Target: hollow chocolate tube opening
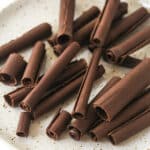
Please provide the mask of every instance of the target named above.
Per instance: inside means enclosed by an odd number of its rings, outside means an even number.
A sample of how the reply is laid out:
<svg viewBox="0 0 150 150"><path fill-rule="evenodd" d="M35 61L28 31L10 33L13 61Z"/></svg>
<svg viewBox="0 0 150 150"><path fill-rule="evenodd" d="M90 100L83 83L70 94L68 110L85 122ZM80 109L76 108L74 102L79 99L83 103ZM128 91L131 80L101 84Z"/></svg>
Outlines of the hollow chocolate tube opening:
<svg viewBox="0 0 150 150"><path fill-rule="evenodd" d="M107 118L108 118L106 113L102 108L98 107L95 108L95 109L98 116L103 120L107 120Z"/></svg>
<svg viewBox="0 0 150 150"><path fill-rule="evenodd" d="M70 41L70 39L69 35L65 34L64 34L58 37L58 43L60 44L64 44Z"/></svg>

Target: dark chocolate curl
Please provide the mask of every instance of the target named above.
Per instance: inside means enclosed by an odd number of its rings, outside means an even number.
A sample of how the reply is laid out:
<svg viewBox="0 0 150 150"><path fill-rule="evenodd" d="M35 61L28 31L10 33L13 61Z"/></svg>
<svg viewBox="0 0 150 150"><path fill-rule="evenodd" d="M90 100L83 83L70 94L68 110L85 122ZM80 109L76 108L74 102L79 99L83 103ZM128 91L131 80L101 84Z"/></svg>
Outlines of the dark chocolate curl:
<svg viewBox="0 0 150 150"><path fill-rule="evenodd" d="M53 119L49 125L46 130L47 135L51 138L55 139L56 140L59 138L63 131L64 132L67 128L67 127L70 122L72 118L70 113L66 111L62 110L58 110L60 111L55 115Z"/></svg>
<svg viewBox="0 0 150 150"><path fill-rule="evenodd" d="M40 67L42 63L42 61L44 57L45 52L44 43L43 43L40 41L38 41L35 45L32 52L31 56L29 60L29 62L26 68L22 78L22 84L25 86L30 86L34 85L34 84L36 81L40 68Z"/></svg>
<svg viewBox="0 0 150 150"><path fill-rule="evenodd" d="M107 57L107 60L112 63L121 63L127 56L143 47L147 44L150 43L150 27L145 27L145 28L138 32L132 35L127 39L123 41L117 45L112 47L113 48L108 49L107 54L106 53Z"/></svg>
<svg viewBox="0 0 150 150"><path fill-rule="evenodd" d="M9 54L20 51L21 50L32 45L37 41L47 37L51 35L51 27L48 23L44 23L42 24L41 24L35 27L16 39L11 41L10 42L5 44L0 47L0 60L8 56Z"/></svg>
<svg viewBox="0 0 150 150"><path fill-rule="evenodd" d="M124 109L110 122L106 122L106 121L96 126L96 127L89 131L89 134L93 140L98 141L96 140L101 140L102 138L107 136L109 132L110 132L114 129L121 125L122 124L126 122L137 115L138 114L146 109L150 106L150 91L148 88L148 90L133 100L133 102L131 103Z"/></svg>
<svg viewBox="0 0 150 150"><path fill-rule="evenodd" d="M27 112L21 112L19 121L16 133L17 135L23 137L27 137L29 132L29 129L32 117L31 119L31 113Z"/></svg>
<svg viewBox="0 0 150 150"><path fill-rule="evenodd" d="M78 119L85 118L87 111L88 101L92 88L96 72L97 67L100 59L101 54L101 50L102 49L98 48L94 50L92 58L89 66L84 77L84 79L82 83L79 91L79 95L78 96L74 107L73 112L72 114L74 118ZM105 72L105 70L102 71Z"/></svg>
<svg viewBox="0 0 150 150"><path fill-rule="evenodd" d="M16 53L12 53L14 54L11 54L8 58L6 62L0 71L0 81L4 83L4 84L13 85L11 86L17 85L20 80L20 77L21 79L23 73L26 66L26 62L23 59L23 57Z"/></svg>
<svg viewBox="0 0 150 150"><path fill-rule="evenodd" d="M150 70L150 58L145 58L143 61L132 70L119 82L111 89L106 93L99 99L94 103L94 107L98 114L105 120L110 121L126 106L131 102L132 102L134 98L150 84L150 71L147 72L147 70Z"/></svg>
<svg viewBox="0 0 150 150"><path fill-rule="evenodd" d="M59 23L59 28L57 36L57 42L60 44L64 44L68 42L72 39L73 27L73 22L75 7L75 0L61 0L60 3L60 8Z"/></svg>
<svg viewBox="0 0 150 150"><path fill-rule="evenodd" d="M115 144L119 144L119 143L124 141L125 140L126 140L132 136L136 134L142 130L150 126L150 106L148 109L138 115L134 118L133 118L127 122L111 132L110 134L109 132L109 137L112 143Z"/></svg>
<svg viewBox="0 0 150 150"><path fill-rule="evenodd" d="M107 0L104 7L102 14L100 15L99 16L96 23L92 33L91 36L91 43L97 46L98 47L99 47L103 46L105 42L111 26L112 25L112 21L113 21L117 12L118 7L119 9L120 0Z"/></svg>

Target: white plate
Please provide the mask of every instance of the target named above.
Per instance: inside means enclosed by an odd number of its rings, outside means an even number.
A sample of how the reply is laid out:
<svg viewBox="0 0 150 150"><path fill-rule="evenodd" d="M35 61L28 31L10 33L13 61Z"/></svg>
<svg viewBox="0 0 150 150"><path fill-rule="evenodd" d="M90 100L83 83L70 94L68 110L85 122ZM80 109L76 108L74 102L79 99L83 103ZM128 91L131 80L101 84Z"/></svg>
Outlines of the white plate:
<svg viewBox="0 0 150 150"><path fill-rule="evenodd" d="M21 138L16 136L15 133L18 120L19 114L21 110L19 108L15 109L8 106L3 99L3 95L14 89L14 88L6 86L0 83L0 133L1 137L17 148L23 150L41 150L45 149L58 150L87 150L101 150L99 149L108 150L148 150L150 147L150 127L144 130L135 136L117 146L113 146L108 140L104 140L99 142L92 142L89 138L85 136L80 142L76 142L69 137L67 133L64 133L61 137L59 141L55 141L47 137L45 133L45 129L51 120L57 108L36 121L32 123L30 130L30 134L28 138ZM0 44L3 44L21 34L25 31L38 24L44 22L48 22L52 24L54 31L57 31L58 24L59 4L59 0L18 0L5 9L0 13ZM102 62L106 69L106 73L104 77L95 85L92 92L91 97L92 98L104 84L104 83L114 75L118 75L122 76L130 70L118 67ZM102 7L104 3L104 0L86 0L77 0L76 15L77 16L84 10L88 8L93 5L96 5ZM146 46L137 53L133 54L139 58L143 58L146 56L150 56L150 46ZM49 67L55 58L52 53L52 49L47 45L47 58L45 62L46 66ZM141 6L140 1L134 0L128 0L129 4L129 12L133 11L137 8ZM65 110L71 111L74 103L75 97L71 97L63 106ZM86 50L76 57L79 58L84 57L89 61L92 55ZM22 52L21 53L27 61L29 57L31 52L29 49L28 51Z"/></svg>

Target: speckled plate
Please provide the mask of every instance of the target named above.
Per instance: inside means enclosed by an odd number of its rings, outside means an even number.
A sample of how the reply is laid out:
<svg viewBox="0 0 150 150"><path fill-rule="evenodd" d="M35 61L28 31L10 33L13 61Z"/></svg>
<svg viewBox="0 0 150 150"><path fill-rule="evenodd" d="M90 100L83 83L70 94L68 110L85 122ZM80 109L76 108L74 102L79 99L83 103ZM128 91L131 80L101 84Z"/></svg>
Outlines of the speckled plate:
<svg viewBox="0 0 150 150"><path fill-rule="evenodd" d="M0 136L7 141L12 145L21 150L41 150L45 149L58 150L117 150L146 150L150 149L150 128L148 128L124 142L117 146L113 146L107 139L99 142L93 142L86 136L79 142L74 141L68 136L67 132L63 134L59 141L55 141L47 137L45 133L45 129L51 120L58 107L51 112L45 115L39 119L33 122L30 129L30 134L28 138L21 138L16 136L15 132L18 120L19 114L21 110L18 108L15 109L8 106L3 99L3 95L13 90L13 87L8 87L0 83ZM57 31L58 24L59 4L59 0L18 0L0 12L0 44L6 43L8 41L14 38L36 25L43 22L48 22L52 24L54 33ZM104 62L100 62L106 67L106 73L102 79L98 81L94 87L92 92L91 97L95 96L99 89L102 88L106 81L114 75L124 76L129 70L124 68L111 65ZM77 0L76 15L77 16L84 10L88 8L93 5L96 5L102 7L104 3L104 0ZM51 66L51 65L55 59L55 57L51 49L47 43L47 55L44 63L46 67L43 68L42 71L46 70L46 68ZM128 0L129 4L129 13L140 7L142 2L147 6L149 0ZM146 56L150 56L150 46L146 46L133 55L139 58L143 58ZM75 96L67 100L69 101L62 105L65 110L71 111L76 97ZM88 62L91 57L90 52L85 48L76 58L86 58ZM20 54L25 57L26 61L30 57L31 50L29 49ZM143 25L149 25L147 23ZM0 68L2 65L0 63Z"/></svg>

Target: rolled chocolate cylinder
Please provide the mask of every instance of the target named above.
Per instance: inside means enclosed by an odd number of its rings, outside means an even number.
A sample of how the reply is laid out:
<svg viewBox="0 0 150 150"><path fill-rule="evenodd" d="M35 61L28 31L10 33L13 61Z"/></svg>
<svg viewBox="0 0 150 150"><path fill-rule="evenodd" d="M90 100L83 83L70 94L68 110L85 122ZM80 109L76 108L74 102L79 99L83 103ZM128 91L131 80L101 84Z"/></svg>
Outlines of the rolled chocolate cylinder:
<svg viewBox="0 0 150 150"><path fill-rule="evenodd" d="M59 44L63 44L68 42L72 39L73 27L73 22L75 7L75 0L61 0L60 4L60 8L59 23L59 28L57 36L57 41Z"/></svg>
<svg viewBox="0 0 150 150"><path fill-rule="evenodd" d="M32 92L30 91L34 88L32 87L20 87L22 88L17 88L16 90L9 93L5 95L4 96L5 100L10 106L14 107L18 106L19 103L26 97L29 92Z"/></svg>
<svg viewBox="0 0 150 150"><path fill-rule="evenodd" d="M133 100L133 102L126 107L110 122L103 122L100 124L96 126L96 127L89 131L89 134L93 140L98 141L96 140L101 140L102 138L107 136L109 132L110 132L114 129L121 125L122 124L126 122L137 115L138 114L146 109L150 106L150 100L149 102L150 96L150 90L147 91L143 94L140 96L139 96Z"/></svg>
<svg viewBox="0 0 150 150"><path fill-rule="evenodd" d="M38 104L34 110L33 109L32 115L34 119L36 119L42 115L46 113L54 108L58 105L62 103L67 100L69 96L73 95L78 89L81 84L81 83L83 79L83 73L82 75L75 79L71 82L51 95L51 94L43 98L42 102ZM99 66L97 69L96 79L101 77L102 75L103 66Z"/></svg>
<svg viewBox="0 0 150 150"><path fill-rule="evenodd" d="M108 39L105 42L105 46L109 47L107 46L109 45L118 38L121 34L125 34L130 32L134 30L134 29L145 21L149 18L149 12L143 7L140 8L135 11L130 15L117 22L117 24L115 24L112 28L109 33Z"/></svg>
<svg viewBox="0 0 150 150"><path fill-rule="evenodd" d="M124 141L125 140L126 140L132 136L136 134L142 130L150 126L150 108L148 108L148 109L138 115L134 118L133 118L127 122L111 132L110 134L109 132L109 137L112 143L115 144L119 144L119 143Z"/></svg>
<svg viewBox="0 0 150 150"><path fill-rule="evenodd" d="M17 52L23 49L32 45L37 41L47 37L50 35L51 35L51 27L48 23L44 23L42 24L41 24L35 27L16 39L9 42L8 43L1 46L0 47L0 59L2 59L6 57L11 53Z"/></svg>
<svg viewBox="0 0 150 150"><path fill-rule="evenodd" d="M112 47L113 48L108 49L106 53L107 60L112 63L120 63L126 56L138 50L142 47L149 43L150 43L150 27L145 27L145 28L129 37L129 38L123 41L117 45Z"/></svg>
<svg viewBox="0 0 150 150"><path fill-rule="evenodd" d="M94 6L90 7L88 10L84 11L77 19L76 18L73 24L73 32L75 32L88 23L99 15L100 11L98 7Z"/></svg>
<svg viewBox="0 0 150 150"><path fill-rule="evenodd" d="M60 136L67 128L67 127L70 122L72 118L70 113L66 111L62 110L59 110L59 111L54 117L50 124L48 126L46 130L46 132L48 136L49 137L55 139L53 140L57 140Z"/></svg>
<svg viewBox="0 0 150 150"><path fill-rule="evenodd" d="M96 121L97 123L98 117L95 111L94 110L92 105L94 101L99 98L106 92L122 78L118 77L113 77L99 92L95 97L90 103L89 105L88 103L88 110L86 118L81 120L82 119L75 119L71 124L69 127L69 134L72 138L76 140L80 140L80 139L95 123Z"/></svg>
<svg viewBox="0 0 150 150"><path fill-rule="evenodd" d="M95 7L97 6L93 6L84 12L77 18L73 21L73 32L75 32L85 25L98 16L100 12L99 8ZM49 44L53 46L53 47L56 46L56 49L61 48L62 45L63 49L63 51L66 47L64 45L68 46L66 45L68 44L58 44L57 41L57 35L55 34L48 39Z"/></svg>
<svg viewBox="0 0 150 150"><path fill-rule="evenodd" d="M23 57L16 53L12 53L14 54L11 54L8 58L6 62L2 68L0 72L0 81L4 83L4 84L11 85L17 85L19 81L22 76L23 73L26 66L26 62L23 59Z"/></svg>
<svg viewBox="0 0 150 150"><path fill-rule="evenodd" d="M109 121L111 121L125 106L131 102L132 102L133 99L150 84L150 72L146 70L150 70L150 58L145 58L142 62L133 69L119 82L105 94L93 104L94 107L96 111L102 119ZM121 102L120 100L121 98Z"/></svg>
<svg viewBox="0 0 150 150"><path fill-rule="evenodd" d="M113 19L114 19L117 12L118 7L119 9L120 0L107 0L104 7L102 14L100 15L99 16L97 20L94 28L91 35L91 40L90 40L92 44L98 46L98 47L102 47L104 44L110 29Z"/></svg>
<svg viewBox="0 0 150 150"><path fill-rule="evenodd" d="M139 62L140 64L142 60L140 59L129 56L126 57L126 58L122 60L123 61L118 64L118 65L129 68L133 68L139 64Z"/></svg>
<svg viewBox="0 0 150 150"><path fill-rule="evenodd" d="M16 130L16 135L23 137L27 137L29 132L29 129L32 117L31 119L31 113L27 112L21 112L20 117L18 124L17 131Z"/></svg>
<svg viewBox="0 0 150 150"><path fill-rule="evenodd" d="M49 68L49 69L43 77L39 82L37 85L29 94L21 103L21 107L27 111L32 111L35 106L39 103L41 99L39 98L42 96L46 93L48 89L50 89L52 85L55 81L57 78L62 72L68 64L77 53L80 49L80 45L76 42L74 42L70 44L63 53L55 62L51 68Z"/></svg>
<svg viewBox="0 0 150 150"><path fill-rule="evenodd" d="M64 71L63 75L58 79L55 82L49 90L49 91L47 92L52 93L59 89L60 88L61 88L79 76L85 72L87 65L85 60L83 59L82 59L78 61L77 60L70 63ZM8 104L13 107L18 106L18 105L29 93L33 89L35 85L33 87L29 86L31 87L23 87L16 89L16 90L9 93L5 95L4 96L5 99ZM41 79L37 80L40 81L40 80Z"/></svg>
<svg viewBox="0 0 150 150"><path fill-rule="evenodd" d="M98 48L94 50L92 58L89 66L84 77L83 81L81 85L77 99L75 104L74 107L73 111L72 116L77 119L83 119L85 118L87 113L88 101L92 88L96 72L97 67L99 62L101 53L101 49L99 48ZM105 72L105 70L102 71Z"/></svg>
<svg viewBox="0 0 150 150"><path fill-rule="evenodd" d="M31 56L29 60L29 62L26 68L22 78L22 84L25 86L32 86L35 82L40 69L40 67L42 63L42 61L44 57L45 52L45 48L44 43L43 43L40 41L38 41L35 45L32 52Z"/></svg>

